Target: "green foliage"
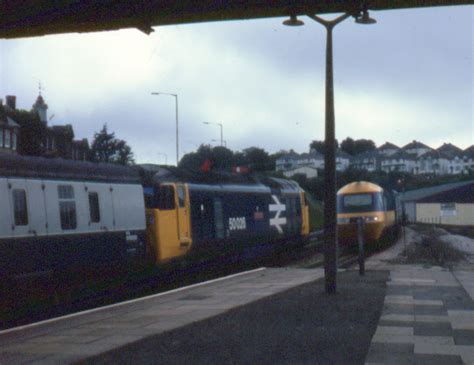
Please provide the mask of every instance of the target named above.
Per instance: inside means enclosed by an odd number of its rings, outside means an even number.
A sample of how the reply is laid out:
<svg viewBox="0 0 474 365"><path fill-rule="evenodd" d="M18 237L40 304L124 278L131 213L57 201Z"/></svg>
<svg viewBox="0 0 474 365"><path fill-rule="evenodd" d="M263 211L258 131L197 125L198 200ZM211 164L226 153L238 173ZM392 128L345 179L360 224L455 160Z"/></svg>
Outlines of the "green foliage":
<svg viewBox="0 0 474 365"><path fill-rule="evenodd" d="M346 139L341 142L340 149L353 156L364 152L371 151L376 149L376 146L374 141L365 139L353 140L352 138L348 137Z"/></svg>
<svg viewBox="0 0 474 365"><path fill-rule="evenodd" d="M251 147L241 152L234 152L226 147L218 146L213 148L209 145L201 145L196 152L189 153L183 156L179 163L179 167L181 167L196 171L200 170L205 161L210 161L212 170L219 171L232 171L232 168L238 166L244 166L248 167L250 171L255 172L273 171L275 168L275 162L277 157L271 156L263 149L255 147Z"/></svg>
<svg viewBox="0 0 474 365"><path fill-rule="evenodd" d="M114 132L109 133L107 129L107 124L104 125L101 131L94 134L94 139L91 146L91 160L95 162L115 163L125 165L130 165L134 163L133 154L130 147L126 143L124 140L117 139Z"/></svg>
<svg viewBox="0 0 474 365"><path fill-rule="evenodd" d="M320 153L324 155L324 141L314 140L310 143L310 150L314 149L315 150ZM336 149L339 148L339 144L337 138L335 142L336 144Z"/></svg>

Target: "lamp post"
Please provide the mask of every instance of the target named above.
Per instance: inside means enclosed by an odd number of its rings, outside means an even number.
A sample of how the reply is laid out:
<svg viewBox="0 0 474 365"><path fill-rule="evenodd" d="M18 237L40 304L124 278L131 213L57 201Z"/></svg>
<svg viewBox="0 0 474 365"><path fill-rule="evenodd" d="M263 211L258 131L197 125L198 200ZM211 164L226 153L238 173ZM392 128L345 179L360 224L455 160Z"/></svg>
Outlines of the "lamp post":
<svg viewBox="0 0 474 365"><path fill-rule="evenodd" d="M158 152L157 155L161 155L165 157L165 165L167 165L167 154L166 153L162 153Z"/></svg>
<svg viewBox="0 0 474 365"><path fill-rule="evenodd" d="M178 118L178 94L159 92L152 92L151 95L164 95L173 96L175 99L175 103L176 129L176 166L178 166L179 158L179 132L178 125L179 127Z"/></svg>
<svg viewBox="0 0 474 365"><path fill-rule="evenodd" d="M332 31L335 26L349 17L354 14L346 13L333 20L329 21L308 13L308 17L323 25L327 30L326 59L325 126L325 156L324 179L325 183L324 202L324 258L325 280L325 289L328 294L336 294L337 255L337 221L336 198L336 164L335 157L336 153L335 132L334 96L333 77L333 60ZM364 24L372 24L376 22L369 17L367 9L363 9L361 16L360 11L354 16L357 23ZM291 15L290 19L283 22L284 25L293 26L299 26L305 24L297 19L296 15Z"/></svg>
<svg viewBox="0 0 474 365"><path fill-rule="evenodd" d="M216 125L220 126L220 145L223 146L223 125L220 123L204 122L203 123L203 124L212 125Z"/></svg>
<svg viewBox="0 0 474 365"><path fill-rule="evenodd" d="M227 147L227 143L226 140L223 140L213 139L210 141L215 142L220 142L221 144L221 146Z"/></svg>

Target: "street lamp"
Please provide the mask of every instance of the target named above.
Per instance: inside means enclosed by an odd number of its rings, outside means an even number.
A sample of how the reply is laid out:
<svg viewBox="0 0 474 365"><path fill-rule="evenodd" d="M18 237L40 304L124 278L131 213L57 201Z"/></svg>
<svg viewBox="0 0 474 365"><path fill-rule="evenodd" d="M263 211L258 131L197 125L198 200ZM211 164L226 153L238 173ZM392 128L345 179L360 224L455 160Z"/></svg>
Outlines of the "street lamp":
<svg viewBox="0 0 474 365"><path fill-rule="evenodd" d="M157 155L161 155L165 157L165 165L167 165L167 154L166 153L162 153L158 152Z"/></svg>
<svg viewBox="0 0 474 365"><path fill-rule="evenodd" d="M215 142L220 142L221 144L221 146L223 146L227 148L227 142L224 140L213 139L210 141Z"/></svg>
<svg viewBox="0 0 474 365"><path fill-rule="evenodd" d="M356 14L347 13L340 16L333 20L328 21L310 13L306 16L325 26L327 32L326 53L326 93L325 97L326 101L325 110L325 170L324 214L324 244L325 288L327 293L330 294L336 293L337 253L337 221L336 198L336 165L335 156L336 152L335 131L334 96L333 77L333 60L332 31L335 26L349 17L354 16L358 24L372 24L376 22L369 17L367 9L364 8ZM291 15L289 20L284 21L283 24L291 26L296 26L303 25L303 22L297 20L296 15Z"/></svg>
<svg viewBox="0 0 474 365"><path fill-rule="evenodd" d="M220 126L220 145L223 146L223 125L220 123L204 122L203 123L203 124L212 125L216 125Z"/></svg>
<svg viewBox="0 0 474 365"><path fill-rule="evenodd" d="M178 124L179 126L178 119L178 94L159 92L152 92L151 95L164 95L173 96L175 99L175 104L176 110L175 108L176 124L176 166L178 166L179 158L179 135Z"/></svg>

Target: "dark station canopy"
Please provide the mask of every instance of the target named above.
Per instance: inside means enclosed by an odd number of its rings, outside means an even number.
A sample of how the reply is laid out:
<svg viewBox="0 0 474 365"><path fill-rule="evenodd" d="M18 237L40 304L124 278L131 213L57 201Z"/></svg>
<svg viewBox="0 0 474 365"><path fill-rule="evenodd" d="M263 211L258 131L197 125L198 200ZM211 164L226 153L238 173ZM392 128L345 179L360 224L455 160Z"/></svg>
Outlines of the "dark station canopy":
<svg viewBox="0 0 474 365"><path fill-rule="evenodd" d="M277 17L293 15L337 13L357 13L364 8L370 10L385 10L405 8L473 4L473 0L357 0L230 0L226 1L202 0L42 0L28 0L16 1L0 1L0 38L14 38L40 36L50 34L105 31L127 28L136 28L150 34L153 26L182 24L187 23Z"/></svg>

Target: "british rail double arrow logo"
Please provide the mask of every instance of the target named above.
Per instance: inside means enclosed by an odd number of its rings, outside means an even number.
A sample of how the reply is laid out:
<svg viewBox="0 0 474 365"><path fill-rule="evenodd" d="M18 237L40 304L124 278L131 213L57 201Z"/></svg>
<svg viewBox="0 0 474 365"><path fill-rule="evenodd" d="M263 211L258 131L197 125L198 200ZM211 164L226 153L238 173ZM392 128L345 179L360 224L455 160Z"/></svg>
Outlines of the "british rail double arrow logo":
<svg viewBox="0 0 474 365"><path fill-rule="evenodd" d="M270 204L269 207L269 211L272 212L276 212L275 217L270 219L270 225L275 227L281 235L283 233L283 229L282 229L281 225L286 225L287 221L285 217L280 217L280 214L286 210L286 206L280 202L277 196L273 195L272 194L272 198L275 203L276 204Z"/></svg>

